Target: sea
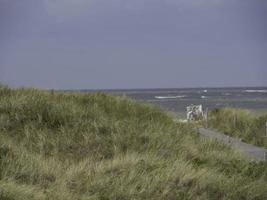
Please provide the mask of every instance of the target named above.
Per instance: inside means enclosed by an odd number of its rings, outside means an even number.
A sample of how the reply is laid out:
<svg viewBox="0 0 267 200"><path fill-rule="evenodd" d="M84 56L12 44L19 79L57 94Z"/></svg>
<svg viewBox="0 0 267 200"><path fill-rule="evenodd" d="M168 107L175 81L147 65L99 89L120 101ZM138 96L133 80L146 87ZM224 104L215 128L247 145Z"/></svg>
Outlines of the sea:
<svg viewBox="0 0 267 200"><path fill-rule="evenodd" d="M213 110L211 109L228 107L245 109L257 111L267 111L267 87L238 87L234 88L177 88L155 89L137 89L109 90L83 90L83 92L101 92L106 93L117 96L126 96L137 101L152 104L159 107L163 110L181 114L181 116L185 117L186 111L186 107L189 105L202 105L204 109Z"/></svg>

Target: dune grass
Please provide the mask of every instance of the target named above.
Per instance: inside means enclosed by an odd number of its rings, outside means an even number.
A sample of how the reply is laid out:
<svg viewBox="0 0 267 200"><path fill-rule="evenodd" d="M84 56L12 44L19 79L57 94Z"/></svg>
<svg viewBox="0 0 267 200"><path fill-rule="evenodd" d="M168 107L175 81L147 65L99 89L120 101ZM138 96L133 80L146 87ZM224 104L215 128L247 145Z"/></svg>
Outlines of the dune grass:
<svg viewBox="0 0 267 200"><path fill-rule="evenodd" d="M228 108L222 109L216 109L209 113L209 126L223 132L228 135L242 139L245 142L260 146L267 148L266 126L267 118L267 113L258 115L248 110Z"/></svg>
<svg viewBox="0 0 267 200"><path fill-rule="evenodd" d="M125 98L114 97L103 94L87 94L41 91L33 89L21 89L13 90L1 85L0 90L0 200L58 200L62 199L99 200L116 199L120 200L133 199L253 199L267 199L267 164L262 162L258 163L251 162L226 146L218 143L200 138L190 125L174 123L171 117L160 110L149 105L141 104Z"/></svg>

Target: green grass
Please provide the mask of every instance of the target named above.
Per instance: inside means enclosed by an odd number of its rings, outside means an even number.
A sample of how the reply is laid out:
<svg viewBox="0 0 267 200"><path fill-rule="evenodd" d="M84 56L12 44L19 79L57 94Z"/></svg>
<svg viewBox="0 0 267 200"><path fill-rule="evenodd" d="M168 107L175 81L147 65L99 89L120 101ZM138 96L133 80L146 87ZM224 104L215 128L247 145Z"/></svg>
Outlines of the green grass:
<svg viewBox="0 0 267 200"><path fill-rule="evenodd" d="M228 108L224 109L217 109L210 112L209 117L209 126L223 132L228 135L239 138L248 143L267 148L266 126L267 118L267 113L258 114L247 110Z"/></svg>
<svg viewBox="0 0 267 200"><path fill-rule="evenodd" d="M185 199L266 199L267 193L267 164L262 162L258 163L251 162L226 146L200 138L190 125L174 123L171 117L160 110L149 105L141 104L125 98L114 97L103 94L88 94L49 92L32 89L22 89L12 90L1 85L0 90L0 200L7 200L61 200L74 200L141 199L162 200Z"/></svg>

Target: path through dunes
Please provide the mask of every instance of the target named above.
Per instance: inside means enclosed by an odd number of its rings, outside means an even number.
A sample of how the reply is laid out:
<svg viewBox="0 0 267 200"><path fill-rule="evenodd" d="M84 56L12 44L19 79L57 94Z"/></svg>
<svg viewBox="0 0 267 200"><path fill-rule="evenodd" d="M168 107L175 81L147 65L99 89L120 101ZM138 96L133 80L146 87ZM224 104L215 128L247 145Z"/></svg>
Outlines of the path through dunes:
<svg viewBox="0 0 267 200"><path fill-rule="evenodd" d="M243 142L238 139L231 137L215 131L203 128L199 128L198 132L203 136L213 139L217 140L226 144L230 145L241 152L245 154L251 158L255 160L262 161L267 161L267 150L264 148L262 148L249 144Z"/></svg>

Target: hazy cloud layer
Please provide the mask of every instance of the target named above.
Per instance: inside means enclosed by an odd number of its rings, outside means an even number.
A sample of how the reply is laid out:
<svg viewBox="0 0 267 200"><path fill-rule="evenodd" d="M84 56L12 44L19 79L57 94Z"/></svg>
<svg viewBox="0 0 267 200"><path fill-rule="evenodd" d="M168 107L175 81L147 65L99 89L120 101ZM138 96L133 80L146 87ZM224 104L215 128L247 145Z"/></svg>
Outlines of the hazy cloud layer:
<svg viewBox="0 0 267 200"><path fill-rule="evenodd" d="M122 88L173 87L226 86L246 86L267 85L267 56L267 13L266 0L113 0L0 0L0 82L4 82L13 86L29 86L49 88Z"/></svg>
<svg viewBox="0 0 267 200"><path fill-rule="evenodd" d="M213 5L218 5L223 3L229 0L165 0L165 2L170 3L177 5L184 5L197 6L204 5L202 6ZM234 1L236 0L231 0Z"/></svg>
<svg viewBox="0 0 267 200"><path fill-rule="evenodd" d="M60 21L65 20L69 20L70 18L81 17L85 15L89 10L95 4L96 0L44 0L44 5L46 10L49 14L54 16Z"/></svg>
<svg viewBox="0 0 267 200"><path fill-rule="evenodd" d="M111 8L134 9L142 9L147 6L151 6L156 3L176 5L177 6L185 6L183 5L192 6L197 6L218 5L224 2L223 0L130 0L74 0L43 0L46 9L48 13L56 16L60 18L78 17L90 12L90 9L94 9L94 6L101 6L105 7L109 6Z"/></svg>

